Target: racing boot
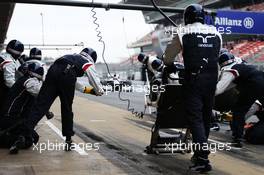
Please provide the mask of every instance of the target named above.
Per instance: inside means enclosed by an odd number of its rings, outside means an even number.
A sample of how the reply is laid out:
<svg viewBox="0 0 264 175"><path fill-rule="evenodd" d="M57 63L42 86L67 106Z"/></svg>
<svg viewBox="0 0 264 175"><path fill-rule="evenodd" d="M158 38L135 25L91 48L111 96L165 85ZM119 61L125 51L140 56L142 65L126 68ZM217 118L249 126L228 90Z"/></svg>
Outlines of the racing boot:
<svg viewBox="0 0 264 175"><path fill-rule="evenodd" d="M232 143L231 141L231 146L236 148L241 149L243 147L242 140L243 139L234 137Z"/></svg>
<svg viewBox="0 0 264 175"><path fill-rule="evenodd" d="M19 136L17 140L16 142L15 140L15 142L11 147L9 150L9 153L12 154L18 154L19 150L20 149L24 148L26 143L25 144L26 141L24 136Z"/></svg>
<svg viewBox="0 0 264 175"><path fill-rule="evenodd" d="M212 170L212 167L210 163L209 159L201 158L203 157L193 156L191 162L192 160L193 165L189 167L190 171L198 173L206 173Z"/></svg>
<svg viewBox="0 0 264 175"><path fill-rule="evenodd" d="M64 150L68 152L68 151L72 151L70 150L74 149L74 146L72 142L71 137L66 137L65 145Z"/></svg>

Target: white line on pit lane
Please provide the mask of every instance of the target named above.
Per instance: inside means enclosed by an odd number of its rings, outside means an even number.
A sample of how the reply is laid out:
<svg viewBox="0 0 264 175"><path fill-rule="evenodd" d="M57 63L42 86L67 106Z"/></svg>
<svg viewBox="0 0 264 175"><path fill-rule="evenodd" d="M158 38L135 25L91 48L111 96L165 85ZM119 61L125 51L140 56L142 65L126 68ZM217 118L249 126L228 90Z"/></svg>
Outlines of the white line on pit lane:
<svg viewBox="0 0 264 175"><path fill-rule="evenodd" d="M58 136L64 140L66 139L62 136L62 133L54 124L49 121L45 121L45 122ZM75 147L74 150L78 153L83 156L83 155L87 155L89 154L82 149L76 144L75 143Z"/></svg>
<svg viewBox="0 0 264 175"><path fill-rule="evenodd" d="M106 122L106 120L90 120L90 122Z"/></svg>

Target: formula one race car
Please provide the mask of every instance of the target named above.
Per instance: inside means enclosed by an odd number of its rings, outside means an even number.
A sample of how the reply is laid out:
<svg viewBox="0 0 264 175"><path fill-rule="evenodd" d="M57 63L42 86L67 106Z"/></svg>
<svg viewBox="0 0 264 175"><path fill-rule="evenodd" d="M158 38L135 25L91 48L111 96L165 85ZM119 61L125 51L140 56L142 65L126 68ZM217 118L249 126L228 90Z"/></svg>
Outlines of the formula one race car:
<svg viewBox="0 0 264 175"><path fill-rule="evenodd" d="M161 61L155 61L155 57L147 60L144 64L149 64L145 67L150 69L154 76L145 75L151 80L149 80L150 93L146 97L146 105L156 107L156 121L152 129L150 145L146 147L146 152L149 153L156 153L156 154L165 152L168 153L174 153L179 152L183 153L192 151L187 147L175 149L173 146L177 145L177 148L179 145L186 146L190 142L191 138L190 130L188 128L188 122L186 118L183 113L184 110L182 93L184 72L184 66L180 63L176 62L171 67L167 67L163 65ZM216 98L216 104L215 109L221 112L216 115L212 119L212 124L211 128L216 131L220 130L220 125L216 122L227 121L232 121L232 114L228 113L232 106L235 102L237 98L237 91L234 89L232 89L221 95ZM164 87L158 92L153 92L152 86ZM158 65L154 65L153 63L158 63Z"/></svg>

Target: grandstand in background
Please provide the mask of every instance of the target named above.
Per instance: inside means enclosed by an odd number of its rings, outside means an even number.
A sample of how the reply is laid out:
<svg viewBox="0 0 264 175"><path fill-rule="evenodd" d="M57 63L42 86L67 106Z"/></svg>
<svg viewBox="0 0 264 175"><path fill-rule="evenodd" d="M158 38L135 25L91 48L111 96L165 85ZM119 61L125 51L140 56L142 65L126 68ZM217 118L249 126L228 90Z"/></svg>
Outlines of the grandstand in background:
<svg viewBox="0 0 264 175"><path fill-rule="evenodd" d="M234 34L230 35L223 35L224 43L224 47L230 49L232 53L250 63L258 66L259 68L264 70L264 36L256 35L249 35ZM156 1L158 5L163 6L169 6L174 7L185 8L188 4L195 3L203 4L205 8L216 9L226 9L224 10L232 9L246 11L257 11L264 12L264 0L168 0L160 0ZM162 16L157 12L143 12L146 23L151 24L156 24L155 30L136 41L132 43L128 44L128 48L133 49L138 49L142 52L153 55L155 55L153 44L155 37L153 37L153 32L160 31L164 33L166 28L170 27L170 23ZM151 1L139 0L123 0L122 3L133 4L138 4L151 5ZM182 14L174 14L168 13L168 17L169 16L178 24L182 23ZM137 65L137 55L135 55L125 61L121 64L127 66L132 64ZM166 37L165 34L160 40L161 47L166 47L167 43L173 38Z"/></svg>

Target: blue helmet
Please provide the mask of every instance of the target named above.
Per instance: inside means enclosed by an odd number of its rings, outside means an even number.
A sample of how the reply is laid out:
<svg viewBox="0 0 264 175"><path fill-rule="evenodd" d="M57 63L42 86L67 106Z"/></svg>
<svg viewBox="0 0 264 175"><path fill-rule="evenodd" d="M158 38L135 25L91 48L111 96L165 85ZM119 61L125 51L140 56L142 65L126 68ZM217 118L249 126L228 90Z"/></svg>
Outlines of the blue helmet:
<svg viewBox="0 0 264 175"><path fill-rule="evenodd" d="M97 59L97 55L96 51L91 48L85 48L79 53L85 57L90 56L92 58L94 63L96 63Z"/></svg>
<svg viewBox="0 0 264 175"><path fill-rule="evenodd" d="M30 51L29 59L28 60L36 59L37 60L41 60L42 58L42 53L40 49L36 48L32 48Z"/></svg>
<svg viewBox="0 0 264 175"><path fill-rule="evenodd" d="M200 23L204 24L205 16L205 12L202 6L198 4L192 4L190 5L185 9L184 14L184 19L185 25L190 24L192 24L196 22L200 22Z"/></svg>
<svg viewBox="0 0 264 175"><path fill-rule="evenodd" d="M150 57L144 54L145 53L140 53L138 56L138 61L144 64L146 64L149 58Z"/></svg>
<svg viewBox="0 0 264 175"><path fill-rule="evenodd" d="M151 67L155 70L159 72L161 72L162 71L164 66L163 61L157 58L158 59L153 60L151 64Z"/></svg>
<svg viewBox="0 0 264 175"><path fill-rule="evenodd" d="M225 48L222 48L220 51L219 56L223 54L224 53L229 53L229 50Z"/></svg>
<svg viewBox="0 0 264 175"><path fill-rule="evenodd" d="M25 64L29 64L27 66L27 72L30 76L35 77L42 80L43 78L44 73L44 69L42 65L36 62L32 62L28 63Z"/></svg>
<svg viewBox="0 0 264 175"><path fill-rule="evenodd" d="M14 59L18 59L23 52L24 50L24 46L20 41L16 40L12 40L7 44L6 51L7 53L11 54Z"/></svg>
<svg viewBox="0 0 264 175"><path fill-rule="evenodd" d="M219 63L220 67L223 67L231 64L235 62L235 56L232 54L228 52L226 52L222 54L219 56Z"/></svg>

